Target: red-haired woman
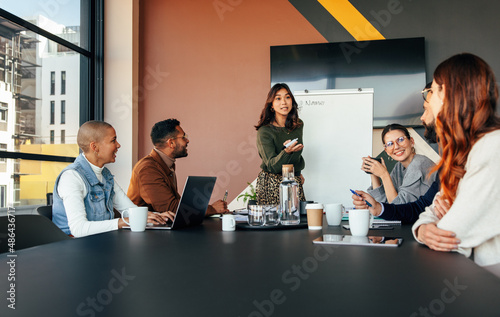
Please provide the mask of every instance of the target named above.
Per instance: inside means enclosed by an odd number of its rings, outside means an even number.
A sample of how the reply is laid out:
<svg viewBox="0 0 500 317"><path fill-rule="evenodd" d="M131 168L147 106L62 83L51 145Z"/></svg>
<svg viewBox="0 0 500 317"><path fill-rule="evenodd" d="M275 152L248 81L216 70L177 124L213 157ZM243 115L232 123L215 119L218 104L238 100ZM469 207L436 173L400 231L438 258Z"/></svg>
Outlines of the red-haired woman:
<svg viewBox="0 0 500 317"><path fill-rule="evenodd" d="M434 72L434 79L430 90L429 109L435 118L439 144L443 158L436 167L439 172L441 188L433 203L420 217L413 227L414 237L420 242L437 251L456 251L468 257L474 252L474 261L500 277L500 206L498 198L500 197L500 119L496 114L498 91L494 74L488 64L480 58L471 54L458 54L441 63ZM446 213L442 214L443 206L451 206Z"/></svg>

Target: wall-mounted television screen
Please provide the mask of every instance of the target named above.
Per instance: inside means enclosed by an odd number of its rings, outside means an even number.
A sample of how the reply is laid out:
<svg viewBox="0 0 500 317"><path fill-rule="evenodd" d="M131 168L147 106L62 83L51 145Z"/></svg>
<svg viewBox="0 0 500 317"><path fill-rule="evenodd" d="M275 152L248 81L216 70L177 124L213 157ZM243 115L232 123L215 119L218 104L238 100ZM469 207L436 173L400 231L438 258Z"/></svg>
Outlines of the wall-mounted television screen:
<svg viewBox="0 0 500 317"><path fill-rule="evenodd" d="M398 123L408 126L420 126L423 100L420 92L426 84L425 61L425 42L423 38L399 39L366 41L277 46L271 46L271 84L282 82L287 83L293 91L333 89L374 88L374 127L382 127L391 123Z"/></svg>

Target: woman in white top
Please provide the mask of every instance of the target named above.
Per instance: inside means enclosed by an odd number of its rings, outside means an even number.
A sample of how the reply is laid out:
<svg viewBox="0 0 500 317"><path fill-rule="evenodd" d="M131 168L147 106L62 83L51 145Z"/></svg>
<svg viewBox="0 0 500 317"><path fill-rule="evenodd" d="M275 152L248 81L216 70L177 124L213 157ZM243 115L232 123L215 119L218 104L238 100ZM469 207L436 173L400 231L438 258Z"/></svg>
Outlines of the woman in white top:
<svg viewBox="0 0 500 317"><path fill-rule="evenodd" d="M66 233L75 237L81 237L118 229L126 225L122 218L115 218L114 209L121 212L131 207L137 207L130 200L119 185L115 182L112 174L104 165L115 161L117 151L120 147L113 127L106 122L98 121L90 121L83 124L78 131L77 140L79 146L83 153L71 164L62 171L56 180L53 198L53 222ZM167 218L173 219L170 213L157 214L149 212L148 221L154 223L165 223Z"/></svg>
<svg viewBox="0 0 500 317"><path fill-rule="evenodd" d="M473 254L474 261L500 277L500 205L497 200L500 195L500 119L496 113L498 90L494 74L488 64L478 56L463 53L452 57L441 63L434 72L434 78L431 88L423 91L424 100L428 92L432 93L425 111L430 111L436 120L436 128L442 159L435 169L439 171L441 187L433 202L420 217L413 227L413 233L418 242L423 243L432 249L439 251L456 251L468 257Z"/></svg>

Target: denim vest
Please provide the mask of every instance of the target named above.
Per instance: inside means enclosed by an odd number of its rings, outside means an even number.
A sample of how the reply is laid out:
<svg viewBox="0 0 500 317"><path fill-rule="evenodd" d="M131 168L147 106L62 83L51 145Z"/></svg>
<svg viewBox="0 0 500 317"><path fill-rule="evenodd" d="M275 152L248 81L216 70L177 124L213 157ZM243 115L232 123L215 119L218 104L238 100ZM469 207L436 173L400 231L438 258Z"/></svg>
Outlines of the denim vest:
<svg viewBox="0 0 500 317"><path fill-rule="evenodd" d="M59 175L56 180L53 193L53 221L61 230L67 234L71 234L64 206L63 201L59 195L57 190L61 175L67 170L75 170L82 178L86 186L87 194L84 198L84 203L88 221L96 221L109 220L114 218L113 206L114 188L114 181L113 176L107 168L103 168L102 173L104 184L100 182L85 157L81 154L76 158L74 162L65 168Z"/></svg>

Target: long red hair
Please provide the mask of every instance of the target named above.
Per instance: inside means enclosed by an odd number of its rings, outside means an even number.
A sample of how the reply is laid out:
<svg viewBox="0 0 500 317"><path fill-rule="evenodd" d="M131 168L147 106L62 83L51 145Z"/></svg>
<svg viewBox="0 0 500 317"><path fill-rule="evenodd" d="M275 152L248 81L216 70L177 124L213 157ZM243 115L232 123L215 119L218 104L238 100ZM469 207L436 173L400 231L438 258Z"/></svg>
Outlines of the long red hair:
<svg viewBox="0 0 500 317"><path fill-rule="evenodd" d="M434 169L439 171L441 186L441 191L444 199L448 199L452 204L455 199L459 181L466 173L464 168L469 154L474 144L487 133L500 128L500 120L496 114L496 108L498 96L498 90L494 74L488 64L480 58L472 54L462 53L451 57L440 64L434 72L434 80L441 88L444 84L445 90L442 108L436 119L436 130L441 151L442 159Z"/></svg>

